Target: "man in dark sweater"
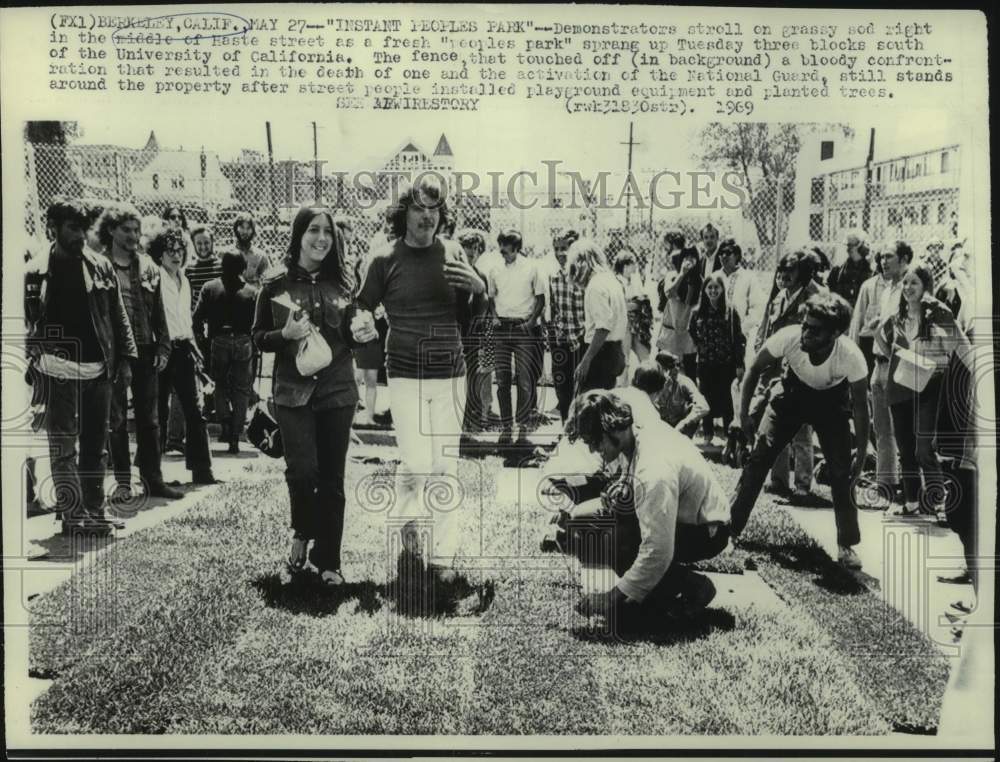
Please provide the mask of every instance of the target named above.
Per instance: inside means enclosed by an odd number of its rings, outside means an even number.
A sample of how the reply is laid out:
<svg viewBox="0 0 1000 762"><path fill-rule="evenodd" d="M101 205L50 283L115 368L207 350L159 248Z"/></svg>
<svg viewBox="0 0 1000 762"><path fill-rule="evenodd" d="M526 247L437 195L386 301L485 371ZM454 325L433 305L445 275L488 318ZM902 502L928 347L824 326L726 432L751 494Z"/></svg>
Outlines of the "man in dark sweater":
<svg viewBox="0 0 1000 762"><path fill-rule="evenodd" d="M258 289L244 281L242 276L246 267L246 260L235 252L227 252L222 259L222 276L207 282L202 289L193 317L194 330L197 341L206 336L211 354L211 373L216 386L215 393L216 409L223 428L222 436L229 445L229 453L239 453L239 442L242 435L251 390L253 352L251 332Z"/></svg>
<svg viewBox="0 0 1000 762"><path fill-rule="evenodd" d="M401 567L410 568L410 561L426 562L440 583L455 584L459 576L451 566L461 553L460 519L464 512L462 485L457 478L457 460L448 445L459 446L465 407L466 386L462 326L482 310L486 284L470 264L458 243L440 240L438 233L449 212L444 188L432 178L422 174L423 184L403 187L390 215L396 242L373 256L357 300L359 326L368 326L374 321L370 311L382 303L388 319L387 371L393 417L402 465L398 501L389 522L399 528L404 550L400 558ZM356 341L365 341L360 328L352 325Z"/></svg>

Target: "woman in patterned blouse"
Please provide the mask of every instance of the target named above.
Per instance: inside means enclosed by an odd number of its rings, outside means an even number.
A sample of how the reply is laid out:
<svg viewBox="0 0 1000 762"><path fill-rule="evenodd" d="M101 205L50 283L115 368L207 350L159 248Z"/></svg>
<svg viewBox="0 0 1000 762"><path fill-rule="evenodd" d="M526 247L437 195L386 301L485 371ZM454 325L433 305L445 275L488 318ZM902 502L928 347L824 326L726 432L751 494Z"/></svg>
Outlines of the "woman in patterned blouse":
<svg viewBox="0 0 1000 762"><path fill-rule="evenodd" d="M715 418L723 418L723 433L727 432L734 415L733 401L731 389L733 379L742 379L745 341L738 314L727 305L725 295L725 278L719 271L706 278L701 294L699 303L692 315L690 323L690 332L697 349L699 387L709 404L710 412L703 420L703 431L706 444L711 444L715 433L714 425Z"/></svg>

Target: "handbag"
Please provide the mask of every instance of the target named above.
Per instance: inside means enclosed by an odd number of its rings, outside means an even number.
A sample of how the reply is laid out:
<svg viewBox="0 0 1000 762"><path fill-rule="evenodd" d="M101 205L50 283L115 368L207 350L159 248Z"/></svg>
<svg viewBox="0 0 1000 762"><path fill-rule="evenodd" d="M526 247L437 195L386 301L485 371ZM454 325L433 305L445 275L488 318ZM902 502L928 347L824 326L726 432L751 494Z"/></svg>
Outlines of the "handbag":
<svg viewBox="0 0 1000 762"><path fill-rule="evenodd" d="M272 416L268 413L263 404L259 403L255 408L246 432L248 440L261 452L273 458L279 458L283 456L283 444L279 426Z"/></svg>
<svg viewBox="0 0 1000 762"><path fill-rule="evenodd" d="M924 390L937 369L936 363L931 359L927 358L908 348L896 347L896 354L897 364L891 379L898 385L918 393Z"/></svg>
<svg viewBox="0 0 1000 762"><path fill-rule="evenodd" d="M299 373L304 376L310 376L327 367L332 361L332 352L327 342L319 331L313 328L311 332L300 341L296 355L296 366Z"/></svg>

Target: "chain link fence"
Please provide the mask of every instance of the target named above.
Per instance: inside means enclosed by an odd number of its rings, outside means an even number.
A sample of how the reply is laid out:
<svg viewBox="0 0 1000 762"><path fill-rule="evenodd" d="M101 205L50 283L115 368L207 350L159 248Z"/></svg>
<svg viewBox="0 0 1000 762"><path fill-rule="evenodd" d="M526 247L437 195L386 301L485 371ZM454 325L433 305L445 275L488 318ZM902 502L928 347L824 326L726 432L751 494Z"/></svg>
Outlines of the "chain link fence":
<svg viewBox="0 0 1000 762"><path fill-rule="evenodd" d="M450 199L456 229L473 228L483 231L491 247L500 229L520 229L528 256L541 257L549 254L554 230L572 228L597 242L612 258L625 247L634 252L644 272L651 253L661 251L664 232L678 229L692 246L699 241L701 229L710 224L742 246L745 267L771 274L779 257L791 247L819 247L835 265L846 256L844 242L849 231L865 231L873 252L897 239L908 241L918 255L935 239L943 240L947 250L958 237L960 176L957 145L872 166L869 176L864 168L829 173L810 178L808 199L797 193L793 177L748 177L742 201L732 209L711 198L700 206L683 202L668 210L651 203L649 196L630 192L625 171L606 173L602 190L591 180L562 177L555 187L541 188L514 183L501 193L465 192ZM44 212L57 194L79 198L98 208L111 202L130 202L144 215L144 232L150 233L168 207L182 210L189 230L205 225L215 233L217 246L232 243L232 222L241 211L251 212L257 220L257 245L273 255L286 247L289 221L301 205L326 204L351 221L359 254L381 228L389 189L387 178L379 177L367 187L347 174L328 170L329 162L300 159L273 160L259 150L243 149L234 158L207 147L192 150L161 149L152 133L143 148L63 142L52 143L24 142L25 229L30 238L45 242ZM643 189L654 170L636 170L637 187ZM431 162L428 167L414 167L414 172L442 169Z"/></svg>

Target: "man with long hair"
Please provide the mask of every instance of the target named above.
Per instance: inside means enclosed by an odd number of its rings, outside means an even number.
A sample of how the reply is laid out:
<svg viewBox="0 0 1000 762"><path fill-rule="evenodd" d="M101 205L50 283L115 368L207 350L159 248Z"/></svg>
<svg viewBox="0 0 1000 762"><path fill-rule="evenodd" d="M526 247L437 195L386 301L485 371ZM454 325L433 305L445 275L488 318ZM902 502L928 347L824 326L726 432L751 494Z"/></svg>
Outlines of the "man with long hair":
<svg viewBox="0 0 1000 762"><path fill-rule="evenodd" d="M587 595L578 607L585 613L618 612L618 621L630 626L669 610L697 610L709 604L716 592L710 580L683 565L719 554L728 544L730 516L725 494L713 471L692 442L654 415L646 391L626 389L609 391L593 390L577 398L566 429L569 441L581 440L607 464L619 468L617 480L605 489L601 499L585 502L576 507L566 523L567 550L589 565L610 566L620 579L609 591ZM633 406L629 399L646 412L633 412Z"/></svg>
<svg viewBox="0 0 1000 762"><path fill-rule="evenodd" d="M112 397L109 441L113 466L118 485L112 499L118 503L131 500L131 466L127 425L127 390L131 388L135 418L138 467L148 495L173 499L182 497L183 493L164 483L161 469L160 424L158 413L158 374L166 368L171 352L171 344L160 286L160 270L150 257L139 251L141 223L138 211L130 205L114 205L106 208L97 224L99 238L113 266L138 351L138 358L132 365L130 374L120 373L115 381Z"/></svg>
<svg viewBox="0 0 1000 762"><path fill-rule="evenodd" d="M429 569L443 582L455 582L458 576L451 566L461 550L459 521L462 489L457 477L457 460L446 448L460 445L466 393L466 371L462 341L462 326L483 309L486 284L467 260L459 244L440 240L437 233L448 216L447 192L438 178L425 173L413 185L403 184L389 214L395 239L390 247L373 255L357 300L359 309L366 311L357 318L356 339L363 340L362 330L374 322L370 311L382 303L389 325L386 365L394 425L403 468L397 514L393 518L400 526L402 543L401 568L428 562ZM447 505L441 506L439 496L445 493ZM421 529L430 530L431 540L422 534Z"/></svg>

